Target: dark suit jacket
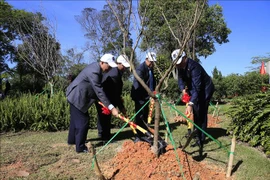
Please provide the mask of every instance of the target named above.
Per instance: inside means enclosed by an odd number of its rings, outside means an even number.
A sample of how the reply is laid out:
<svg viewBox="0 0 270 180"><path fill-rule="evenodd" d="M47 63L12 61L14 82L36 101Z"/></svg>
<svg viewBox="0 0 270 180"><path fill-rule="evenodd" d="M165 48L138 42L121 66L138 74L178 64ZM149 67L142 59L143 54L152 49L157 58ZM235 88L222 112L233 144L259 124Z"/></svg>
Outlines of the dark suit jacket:
<svg viewBox="0 0 270 180"><path fill-rule="evenodd" d="M99 99L107 108L110 104L110 102L107 98L105 94L101 85L102 77L102 71L100 66L98 62L93 62L95 63L92 63L82 70L79 74L72 82L67 88L66 94L68 101L81 111L85 113L86 112L87 112L90 107L96 99Z"/></svg>
<svg viewBox="0 0 270 180"><path fill-rule="evenodd" d="M214 91L214 85L212 81L210 76L209 76L201 65L197 62L191 59L187 59L187 64L185 68L186 69L178 69L178 84L181 91L187 86L190 93L191 97L190 101L194 103L198 103L199 100L205 101L208 100L210 101Z"/></svg>
<svg viewBox="0 0 270 180"><path fill-rule="evenodd" d="M117 69L119 68L116 67L114 68L113 68L108 72L103 75L102 81L102 85L105 93L107 97L113 105L119 107L117 108L121 109L125 106L123 106L122 96L121 98L123 85L122 76L122 72Z"/></svg>
<svg viewBox="0 0 270 180"><path fill-rule="evenodd" d="M149 98L149 96L147 92L138 81L134 78L132 87L131 92L131 98L135 101L139 102L140 104L144 104ZM136 71L139 77L149 86L149 69L146 64L147 63L143 62L136 68ZM156 83L155 76L153 84L153 85L155 89ZM154 77L153 68L151 70Z"/></svg>

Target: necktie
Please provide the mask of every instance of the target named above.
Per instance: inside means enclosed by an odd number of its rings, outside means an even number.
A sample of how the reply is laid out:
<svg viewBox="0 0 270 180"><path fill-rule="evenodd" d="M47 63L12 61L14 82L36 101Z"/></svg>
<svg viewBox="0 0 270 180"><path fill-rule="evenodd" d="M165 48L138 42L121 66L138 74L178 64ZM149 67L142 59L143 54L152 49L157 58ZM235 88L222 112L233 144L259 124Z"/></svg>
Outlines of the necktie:
<svg viewBox="0 0 270 180"><path fill-rule="evenodd" d="M151 91L154 91L154 81L152 72L149 68L149 87Z"/></svg>

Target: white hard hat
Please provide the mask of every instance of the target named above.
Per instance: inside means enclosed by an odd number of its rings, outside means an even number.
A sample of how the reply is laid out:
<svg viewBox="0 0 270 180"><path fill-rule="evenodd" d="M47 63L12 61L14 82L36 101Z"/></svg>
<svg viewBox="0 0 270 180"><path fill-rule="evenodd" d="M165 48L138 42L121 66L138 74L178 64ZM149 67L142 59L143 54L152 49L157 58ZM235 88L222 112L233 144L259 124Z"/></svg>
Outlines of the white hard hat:
<svg viewBox="0 0 270 180"><path fill-rule="evenodd" d="M147 57L149 61L156 61L156 53L152 52L148 52L146 55L146 59Z"/></svg>
<svg viewBox="0 0 270 180"><path fill-rule="evenodd" d="M128 60L128 57L125 55L120 55L117 59L117 61L115 62L123 64L123 66L128 67L130 67L130 65L127 60Z"/></svg>
<svg viewBox="0 0 270 180"><path fill-rule="evenodd" d="M171 55L173 61L177 58L180 50L181 49L177 49L173 51ZM180 64L182 62L182 58L187 55L185 54L184 50L181 56L180 56L176 64Z"/></svg>
<svg viewBox="0 0 270 180"><path fill-rule="evenodd" d="M104 54L101 58L100 60L101 62L105 62L109 64L109 66L113 67L117 67L117 64L115 63L115 59L113 55L111 54Z"/></svg>

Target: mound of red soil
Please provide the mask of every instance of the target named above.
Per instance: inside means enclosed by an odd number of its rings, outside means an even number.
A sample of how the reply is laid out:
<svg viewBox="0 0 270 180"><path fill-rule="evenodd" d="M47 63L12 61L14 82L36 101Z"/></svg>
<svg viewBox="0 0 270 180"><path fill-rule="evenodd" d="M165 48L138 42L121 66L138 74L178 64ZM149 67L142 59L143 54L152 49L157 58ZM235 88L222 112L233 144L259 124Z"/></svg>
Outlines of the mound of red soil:
<svg viewBox="0 0 270 180"><path fill-rule="evenodd" d="M130 179L134 180L136 179L169 180L174 180L183 179L190 180L196 177L201 180L219 180L226 179L225 169L219 168L217 166L213 165L210 166L203 161L198 162L177 147L175 151L172 145L168 145L164 154L162 154L157 158L152 151L149 143L143 142L139 142L135 143L130 140L124 142L121 151L112 159L106 163L101 165L101 169L104 175L108 179L123 180ZM215 121L209 116L210 127L217 127Z"/></svg>
<svg viewBox="0 0 270 180"><path fill-rule="evenodd" d="M184 179L188 180L192 179L196 176L198 176L200 180L205 180L214 179L219 180L226 179L224 169L222 169L212 165L210 166L203 162L198 162L184 152L178 148L174 152L174 148L170 145L166 148L166 153L162 154L157 158L153 153L149 144L145 142L139 142L135 143L130 140L123 143L122 151L117 154L114 158L103 165L101 167L105 177L109 179L123 180L126 179L137 179L170 180Z"/></svg>

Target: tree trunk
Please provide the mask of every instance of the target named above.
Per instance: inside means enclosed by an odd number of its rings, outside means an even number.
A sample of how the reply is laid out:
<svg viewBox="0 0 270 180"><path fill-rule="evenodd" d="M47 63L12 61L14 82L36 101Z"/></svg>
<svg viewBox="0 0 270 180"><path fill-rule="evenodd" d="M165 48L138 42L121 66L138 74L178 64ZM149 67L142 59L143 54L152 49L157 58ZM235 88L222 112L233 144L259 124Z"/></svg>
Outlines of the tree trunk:
<svg viewBox="0 0 270 180"><path fill-rule="evenodd" d="M192 55L194 61L196 57L195 51L196 52L195 50L196 46L195 47L196 37L195 31L194 29L193 36L193 43L192 44L193 46L192 51L193 49Z"/></svg>
<svg viewBox="0 0 270 180"><path fill-rule="evenodd" d="M155 126L154 141L153 145L152 150L157 157L159 156L158 145L159 128L160 120L161 111L161 107L159 103L158 99L155 99Z"/></svg>

